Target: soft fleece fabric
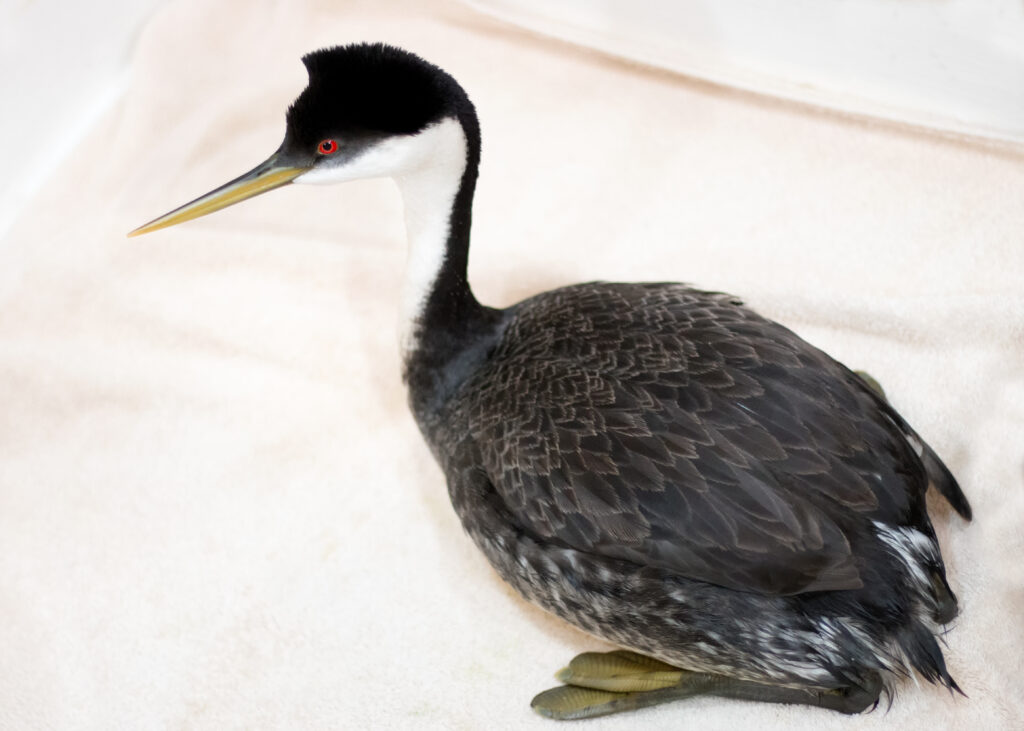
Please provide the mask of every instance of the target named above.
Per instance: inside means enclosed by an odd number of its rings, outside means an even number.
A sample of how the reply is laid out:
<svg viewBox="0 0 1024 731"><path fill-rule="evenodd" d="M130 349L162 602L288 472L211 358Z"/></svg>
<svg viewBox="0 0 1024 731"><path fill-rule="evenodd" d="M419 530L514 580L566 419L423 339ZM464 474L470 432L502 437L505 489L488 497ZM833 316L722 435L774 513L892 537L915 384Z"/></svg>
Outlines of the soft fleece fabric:
<svg viewBox="0 0 1024 731"><path fill-rule="evenodd" d="M503 306L542 289L588 279L681 280L736 293L850 365L877 376L898 408L948 462L974 505L975 522L967 525L936 498L929 502L962 613L946 638L946 662L969 698L908 681L891 709L851 718L812 709L701 699L588 722L586 729L1022 729L1024 554L1024 156L1018 151L837 116L642 68L507 27L454 3L180 0L158 12L137 42L128 91L22 214L0 248L0 726L9 729L458 728L554 729L527 707L533 694L553 684L552 673L580 651L609 648L521 600L500 581L467 539L448 505L444 482L404 405L395 328L405 251L401 201L390 180L334 187L292 186L199 221L133 240L124 232L248 169L275 149L283 132L283 109L305 85L299 55L320 46L379 39L412 49L455 74L477 104L485 138L470 277L481 300Z"/></svg>

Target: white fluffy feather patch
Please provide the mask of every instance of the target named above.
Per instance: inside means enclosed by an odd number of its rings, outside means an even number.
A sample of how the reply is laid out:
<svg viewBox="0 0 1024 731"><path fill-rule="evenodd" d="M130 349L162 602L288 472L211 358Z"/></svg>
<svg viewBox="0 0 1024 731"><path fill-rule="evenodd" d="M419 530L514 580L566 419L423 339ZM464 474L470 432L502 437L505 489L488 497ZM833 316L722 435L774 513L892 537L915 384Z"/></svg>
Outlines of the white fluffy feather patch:
<svg viewBox="0 0 1024 731"><path fill-rule="evenodd" d="M939 562L938 550L932 539L920 532L911 528L890 526L874 520L875 527L879 537L906 566L917 584L919 592L925 597L929 596L930 581L926 573L928 564Z"/></svg>

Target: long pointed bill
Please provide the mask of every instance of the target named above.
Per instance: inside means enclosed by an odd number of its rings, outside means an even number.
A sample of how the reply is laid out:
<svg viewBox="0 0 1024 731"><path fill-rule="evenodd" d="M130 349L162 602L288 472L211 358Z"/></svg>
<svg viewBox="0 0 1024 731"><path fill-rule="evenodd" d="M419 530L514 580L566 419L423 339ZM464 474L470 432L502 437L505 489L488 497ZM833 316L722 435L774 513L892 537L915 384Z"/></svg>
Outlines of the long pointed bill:
<svg viewBox="0 0 1024 731"><path fill-rule="evenodd" d="M220 187L130 232L129 237L140 235L200 217L276 188L289 184L292 180L308 170L308 168L278 166L276 154L252 170Z"/></svg>

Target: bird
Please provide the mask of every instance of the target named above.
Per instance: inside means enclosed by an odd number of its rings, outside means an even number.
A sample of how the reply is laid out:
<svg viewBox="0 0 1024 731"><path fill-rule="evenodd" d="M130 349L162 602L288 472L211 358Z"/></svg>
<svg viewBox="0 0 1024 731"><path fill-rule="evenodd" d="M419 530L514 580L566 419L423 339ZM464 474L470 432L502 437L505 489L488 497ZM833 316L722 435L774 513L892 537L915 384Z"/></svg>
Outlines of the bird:
<svg viewBox="0 0 1024 731"><path fill-rule="evenodd" d="M187 221L287 184L392 177L402 196L409 245L401 305L401 369L413 417L446 478L451 503L466 532L500 576L527 600L621 649L605 653L583 652L555 675L563 683L537 695L530 706L554 720L593 717L699 696L804 705L850 714L872 709L914 675L963 694L947 668L938 639L958 612L924 497L930 485L967 521L973 512L955 477L867 374L853 371L732 295L673 282L587 282L545 291L504 309L481 305L466 280L472 211L481 153L480 123L468 94L451 75L412 52L381 43L357 43L320 49L303 56L309 83L287 110L285 136L277 151L251 171L129 233L135 236Z"/></svg>

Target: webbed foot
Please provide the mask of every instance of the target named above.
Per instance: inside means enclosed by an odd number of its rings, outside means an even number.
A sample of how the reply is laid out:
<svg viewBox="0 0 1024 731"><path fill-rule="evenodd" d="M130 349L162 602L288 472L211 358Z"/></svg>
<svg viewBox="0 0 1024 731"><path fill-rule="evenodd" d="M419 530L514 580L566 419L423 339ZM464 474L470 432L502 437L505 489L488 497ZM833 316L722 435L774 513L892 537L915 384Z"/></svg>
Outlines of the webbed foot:
<svg viewBox="0 0 1024 731"><path fill-rule="evenodd" d="M543 691L532 700L531 707L542 716L558 720L571 720L588 718L637 709L700 695L767 702L810 705L848 713L858 713L877 703L882 687L881 679L876 675L869 676L863 686L829 689L784 687L736 679L727 676L683 670L654 659L625 650L618 650L608 653L585 653L578 656L555 676L566 685Z"/></svg>
<svg viewBox="0 0 1024 731"><path fill-rule="evenodd" d="M607 653L584 653L575 658L554 677L566 684L543 692L533 699L530 706L542 716L559 720L583 719L645 707L681 698L678 686L683 677L689 673L649 657L623 650Z"/></svg>

